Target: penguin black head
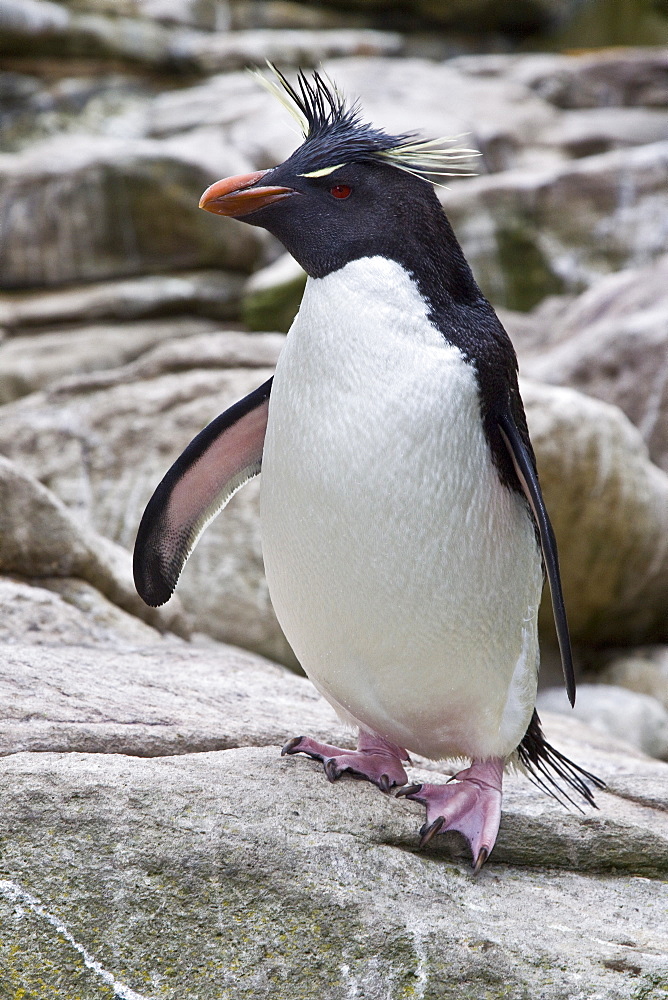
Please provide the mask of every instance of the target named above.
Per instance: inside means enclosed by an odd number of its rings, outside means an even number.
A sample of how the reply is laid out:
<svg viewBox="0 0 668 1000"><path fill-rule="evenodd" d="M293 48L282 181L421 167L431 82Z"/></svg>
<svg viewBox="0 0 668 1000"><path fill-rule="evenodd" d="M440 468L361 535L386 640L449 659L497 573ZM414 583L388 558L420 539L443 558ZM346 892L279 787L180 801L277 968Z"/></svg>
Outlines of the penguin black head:
<svg viewBox="0 0 668 1000"><path fill-rule="evenodd" d="M436 242L443 244L443 223L451 233L429 178L460 173L473 151L452 148L452 140L419 140L412 134L392 135L363 122L357 104L348 105L336 87L316 72L310 80L300 71L295 89L275 68L278 84L257 75L299 122L305 138L301 146L283 163L271 169L225 179L210 186L203 195L199 206L213 213L236 217L250 224L261 226L277 237L311 277L321 277L355 259L378 254L399 260L404 259L407 234L419 232L422 247L433 229Z"/></svg>

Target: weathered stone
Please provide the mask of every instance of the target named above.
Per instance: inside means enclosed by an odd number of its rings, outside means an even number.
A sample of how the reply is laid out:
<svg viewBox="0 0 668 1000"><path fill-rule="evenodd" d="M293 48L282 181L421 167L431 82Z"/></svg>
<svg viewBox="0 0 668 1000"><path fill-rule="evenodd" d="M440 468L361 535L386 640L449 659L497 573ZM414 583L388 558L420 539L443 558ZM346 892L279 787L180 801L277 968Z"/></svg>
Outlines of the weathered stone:
<svg viewBox="0 0 668 1000"><path fill-rule="evenodd" d="M597 108L563 112L555 123L551 123L536 139L539 145L555 146L569 156L581 157L599 154L623 147L640 145L662 141L668 134L668 109L636 107L629 108L611 107Z"/></svg>
<svg viewBox="0 0 668 1000"><path fill-rule="evenodd" d="M315 66L325 59L352 56L398 55L402 47L402 37L395 33L360 29L312 30L257 30L214 34L184 34L172 44L171 52L178 61L187 63L204 73L217 73L238 70L248 66L261 66L267 61L296 66Z"/></svg>
<svg viewBox="0 0 668 1000"><path fill-rule="evenodd" d="M653 461L668 472L668 256L663 256L654 264L642 269L629 269L602 279L561 312L551 325L550 343L541 350L537 342L529 352L526 343L521 356L523 372L531 377L548 383L573 386L595 397L619 406L640 431ZM529 319L546 329L545 316Z"/></svg>
<svg viewBox="0 0 668 1000"><path fill-rule="evenodd" d="M649 462L641 436L619 409L567 388L550 387L524 379L521 388L545 497L559 545L561 570L572 635L579 641L597 644L663 641L668 637L668 619L665 612L668 602L668 475ZM550 628L551 611L545 594L540 616L545 629Z"/></svg>
<svg viewBox="0 0 668 1000"><path fill-rule="evenodd" d="M647 646L634 649L615 649L599 652L592 667L592 676L602 683L618 685L634 692L651 696L656 699L668 710L668 646Z"/></svg>
<svg viewBox="0 0 668 1000"><path fill-rule="evenodd" d="M149 321L117 325L109 324L8 338L0 347L0 405L47 386L64 377L113 368L126 364L153 347L170 338L191 339L195 334L209 331L215 326L211 321L181 318L169 321Z"/></svg>
<svg viewBox="0 0 668 1000"><path fill-rule="evenodd" d="M211 419L270 377L274 368L198 369L196 356L190 355L193 370L95 389L103 375L86 376L51 394L40 393L3 407L0 429L0 452L14 456L69 505L72 517L89 521L99 530L130 550L146 503L173 461L188 443ZM179 595L194 616L196 628L219 639L254 649L277 660L295 662L273 614L263 572L258 515L258 481L247 484L204 534L179 583ZM20 524L19 507L12 513ZM248 335L251 350L255 335Z"/></svg>
<svg viewBox="0 0 668 1000"><path fill-rule="evenodd" d="M90 667L90 647L103 646L109 649L121 643L146 645L160 642L160 633L111 602L92 586L79 579L71 578L41 578L34 585L17 579L0 577L0 643L3 649L3 663L25 663L17 653L18 661L6 648L8 644L52 647L57 645L80 646L80 658L91 684L99 684L99 674ZM45 669L34 688L25 688L23 692L36 705L42 687L49 687ZM11 695L3 708L3 718L0 727L12 716L14 699ZM31 663L40 656L36 651L31 651ZM0 754L13 751L4 750L0 738Z"/></svg>
<svg viewBox="0 0 668 1000"><path fill-rule="evenodd" d="M664 47L644 48L639 47L586 52L578 55L537 55L524 58L511 57L514 63L511 75L560 108L581 108L625 106L668 107L668 54Z"/></svg>
<svg viewBox="0 0 668 1000"><path fill-rule="evenodd" d="M668 866L666 766L612 748L596 754L613 793L600 796L600 814L570 814L521 779L511 779L496 853L476 880L466 862L449 860L450 845L438 842L425 854L415 851L423 809L383 795L367 784L344 780L331 787L318 764L280 757L270 746L146 760L115 754L16 754L3 761L0 837L3 858L1 963L12 989L35 993L53 987L61 998L117 996L141 1000L160 994L175 1000L196 990L199 1000L315 997L332 1000L354 995L370 1000L397 1000L409 996L462 1000L501 995L511 1000L535 996L550 1000L626 1000L635 993L657 1000L665 986L665 886L649 877Z"/></svg>
<svg viewBox="0 0 668 1000"><path fill-rule="evenodd" d="M573 710L565 698L563 689L548 689L539 694L537 705L539 712L557 712L577 718L596 729L628 743L649 756L668 761L668 710L654 697L629 690L625 687L603 684L578 684L576 703Z"/></svg>
<svg viewBox="0 0 668 1000"><path fill-rule="evenodd" d="M482 288L492 301L515 309L529 309L547 295L567 291L578 291L594 283L601 275L624 267L644 265L664 253L668 222L668 196L664 182L668 163L668 141L629 149L621 149L539 171L520 170L462 181L440 197Z"/></svg>
<svg viewBox="0 0 668 1000"><path fill-rule="evenodd" d="M287 332L299 308L306 281L306 274L290 254L284 254L270 265L256 272L248 279L244 291L241 310L244 322L252 330L275 330Z"/></svg>
<svg viewBox="0 0 668 1000"><path fill-rule="evenodd" d="M105 537L99 535L86 523L76 516L49 490L5 458L0 456L0 573L16 575L30 579L49 577L75 577L89 583L119 607L153 625L161 631L172 630L180 634L189 634L179 602L170 609L149 609L141 602L133 586L129 553Z"/></svg>
<svg viewBox="0 0 668 1000"><path fill-rule="evenodd" d="M242 227L233 220L215 218L197 209L200 194L216 178L200 166L153 141L129 142L113 139L69 136L33 147L26 152L0 157L0 210L4 218L0 260L3 289L99 280L141 273L214 266L240 271L250 270L257 259L261 243L253 227Z"/></svg>
<svg viewBox="0 0 668 1000"><path fill-rule="evenodd" d="M0 582L0 607L14 607L22 601L35 626L34 630L13 628L16 640L4 646L0 675L3 711L0 723L0 755L26 751L45 751L131 754L142 757L192 753L243 746L281 745L302 731L325 732L329 738L353 745L350 734L309 682L280 667L238 649L215 643L194 647L172 637L160 643L160 635L138 622L147 634L133 633L122 623L99 623L91 613L83 614L42 589L23 587L30 595L12 593L8 602ZM39 644L51 627L53 639L50 645ZM66 640L66 625L72 628L71 641ZM8 639L0 632L0 642Z"/></svg>
<svg viewBox="0 0 668 1000"><path fill-rule="evenodd" d="M130 321L156 316L187 313L219 320L234 318L238 315L243 276L233 272L208 270L165 275L153 275L46 291L0 293L0 323L6 328L18 331L26 327L47 327L51 325L69 323L91 323L102 319Z"/></svg>

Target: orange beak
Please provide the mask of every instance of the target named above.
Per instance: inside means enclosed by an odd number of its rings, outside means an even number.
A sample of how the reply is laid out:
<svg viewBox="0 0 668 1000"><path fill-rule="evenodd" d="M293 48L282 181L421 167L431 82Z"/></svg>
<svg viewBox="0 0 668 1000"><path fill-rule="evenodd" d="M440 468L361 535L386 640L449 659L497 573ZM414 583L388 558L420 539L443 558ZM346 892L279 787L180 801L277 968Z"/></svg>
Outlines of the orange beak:
<svg viewBox="0 0 668 1000"><path fill-rule="evenodd" d="M244 175L238 175L218 181L205 190L199 202L199 207L212 213L232 217L241 217L275 202L299 193L291 188L274 186L258 187L253 186L269 171L264 170Z"/></svg>

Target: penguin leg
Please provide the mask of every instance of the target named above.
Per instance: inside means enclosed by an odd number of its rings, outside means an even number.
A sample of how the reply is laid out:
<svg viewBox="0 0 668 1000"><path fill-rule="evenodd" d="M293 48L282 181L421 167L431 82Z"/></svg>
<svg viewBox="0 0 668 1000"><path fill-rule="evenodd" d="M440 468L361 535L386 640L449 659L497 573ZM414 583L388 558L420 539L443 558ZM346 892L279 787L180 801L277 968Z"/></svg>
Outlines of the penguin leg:
<svg viewBox="0 0 668 1000"><path fill-rule="evenodd" d="M282 749L281 755L303 753L323 763L326 776L329 781L335 781L345 772L349 772L351 777L369 781L377 785L383 792L388 793L392 787L406 785L407 777L402 762L411 762L406 750L379 736L359 730L357 750L349 750L317 742L309 737L297 737L289 741Z"/></svg>
<svg viewBox="0 0 668 1000"><path fill-rule="evenodd" d="M468 841L471 847L475 875L479 871L494 847L500 822L504 759L493 758L483 761L474 761L470 767L457 773L447 784L430 784L412 785L397 794L419 802L427 807L426 822L421 829L420 847L424 847L436 834L452 830L460 832Z"/></svg>

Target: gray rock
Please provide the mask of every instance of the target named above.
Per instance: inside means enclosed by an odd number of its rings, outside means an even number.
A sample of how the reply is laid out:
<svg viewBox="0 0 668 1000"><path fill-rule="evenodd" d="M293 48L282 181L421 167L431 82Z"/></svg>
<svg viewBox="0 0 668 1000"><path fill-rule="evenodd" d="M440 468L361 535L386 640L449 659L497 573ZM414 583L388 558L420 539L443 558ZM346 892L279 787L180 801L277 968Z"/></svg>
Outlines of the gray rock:
<svg viewBox="0 0 668 1000"><path fill-rule="evenodd" d="M197 208L200 192L217 177L187 157L165 149L160 142L69 136L38 145L26 152L0 158L0 210L4 218L0 263L3 289L10 289L100 280L142 273L215 266L243 272L251 269L257 259L262 241L251 226L241 227L233 220L215 218ZM236 168L239 156L230 157Z"/></svg>
<svg viewBox="0 0 668 1000"><path fill-rule="evenodd" d="M394 33L360 29L310 30L256 30L214 34L183 34L172 46L172 54L178 61L187 63L206 74L234 71L249 66L261 66L267 61L296 66L315 66L325 59L364 55L374 56L399 54L403 45L401 35Z"/></svg>
<svg viewBox="0 0 668 1000"><path fill-rule="evenodd" d="M562 689L552 688L539 693L537 707L542 716L544 711L573 715L595 729L627 742L649 756L668 761L668 710L654 697L629 690L625 687L605 684L582 684L578 686L576 702L574 709L569 705Z"/></svg>
<svg viewBox="0 0 668 1000"><path fill-rule="evenodd" d="M621 149L543 170L519 170L462 181L442 195L442 202L481 286L494 303L525 311L550 294L579 291L591 285L603 274L626 267L645 265L664 253L668 231L668 197L664 182L668 161L668 141L634 148Z"/></svg>
<svg viewBox="0 0 668 1000"><path fill-rule="evenodd" d="M242 317L246 325L252 330L265 330L269 329L287 332L299 308L307 277L300 265L288 254L284 254L270 265L254 273L248 280L245 287L242 302Z"/></svg>
<svg viewBox="0 0 668 1000"><path fill-rule="evenodd" d="M303 731L323 732L329 738L354 746L349 733L309 682L277 666L241 650L215 643L193 647L172 637L160 644L159 634L138 622L146 634L135 632L118 623L95 620L96 605L84 613L42 589L23 587L30 594L10 592L0 585L0 607L26 606L21 617L36 624L32 631L13 629L15 640L4 646L0 677L4 713L0 724L0 755L29 751L117 753L143 757L193 753L242 746L280 745ZM52 628L51 644L41 641ZM0 641L9 641L0 632Z"/></svg>
<svg viewBox="0 0 668 1000"><path fill-rule="evenodd" d="M668 646L647 646L638 648L607 650L597 656L596 660L604 660L603 664L596 662L592 673L596 680L606 684L618 685L631 691L650 696L658 701L668 710Z"/></svg>
<svg viewBox="0 0 668 1000"><path fill-rule="evenodd" d="M595 397L619 406L640 431L653 461L668 472L668 256L664 256L655 263L643 269L630 269L604 278L564 309L550 326L550 345L534 344L533 349L521 352L522 371L531 377L548 383L573 386ZM546 329L545 316L537 316L530 320Z"/></svg>
<svg viewBox="0 0 668 1000"><path fill-rule="evenodd" d="M668 108L620 107L599 107L564 112L555 123L550 125L537 138L538 144L558 147L568 156L579 157L594 155L623 147L640 145L662 141L668 134Z"/></svg>
<svg viewBox="0 0 668 1000"><path fill-rule="evenodd" d="M581 1000L594 996L625 1000L638 991L658 1000L665 980L665 893L661 881L651 879L668 865L666 766L610 747L595 754L613 793L600 796L601 813L582 816L567 812L520 779L511 780L496 855L476 880L465 861L450 861L450 845L440 843L424 854L415 850L422 809L351 780L329 785L317 764L278 757L278 748L260 747L148 759L112 754L19 753L3 760L1 832L3 859L0 904L3 927L0 960L14 988L33 992L54 982L60 996L109 994L141 1000L160 994L176 999L197 991L198 1000L226 997L280 1000L304 996L334 1000L355 995L370 1000L399 1000L405 996L454 998L502 995L510 999ZM632 789L642 798L642 788L652 789L651 805L634 801Z"/></svg>
<svg viewBox="0 0 668 1000"><path fill-rule="evenodd" d="M149 321L119 325L107 324L9 338L0 344L0 405L47 386L64 377L118 367L132 361L149 349L171 338L185 338L186 342L196 334L211 331L215 327L211 321L181 318L169 321Z"/></svg>
<svg viewBox="0 0 668 1000"><path fill-rule="evenodd" d="M79 579L50 577L40 578L35 584L0 576L0 639L6 664L12 662L20 674L26 661L16 652L8 652L7 645L55 646L62 645L86 647L100 646L112 648L120 643L145 645L160 642L160 633L111 602L92 586ZM88 652L82 648L79 658L90 684L97 684L99 679L95 671L91 671ZM34 688L23 688L23 696L37 699L40 686L48 686L45 671ZM14 699L12 695L3 710L3 724L13 717L14 709L9 705ZM7 752L7 743L0 741L0 754ZM8 692L8 678L3 686ZM40 655L33 650L30 657Z"/></svg>
<svg viewBox="0 0 668 1000"><path fill-rule="evenodd" d="M545 498L559 545L560 562L571 631L577 641L598 644L665 641L668 636L668 619L665 613L668 602L668 476L649 461L641 436L619 409L567 388L550 387L523 379L521 388ZM545 594L541 614L542 627L549 630L551 614Z"/></svg>
<svg viewBox="0 0 668 1000"><path fill-rule="evenodd" d="M219 320L233 318L238 315L243 276L233 272L208 270L164 275L152 275L46 291L0 293L0 325L15 332L27 328L69 323L79 324L90 323L103 319L127 322L156 316L187 313Z"/></svg>
<svg viewBox="0 0 668 1000"><path fill-rule="evenodd" d="M513 57L514 64L511 75L560 108L626 107L639 106L668 108L668 54L663 47L652 48L611 49L587 52L577 55L537 55L524 58Z"/></svg>
<svg viewBox="0 0 668 1000"><path fill-rule="evenodd" d="M107 538L97 534L90 526L70 512L52 492L4 457L0 457L0 573L34 579L56 577L74 577L89 583L117 606L151 624L161 631L171 630L186 635L189 631L179 602L171 609L149 609L141 602L133 586L129 554Z"/></svg>
<svg viewBox="0 0 668 1000"><path fill-rule="evenodd" d="M274 368L200 369L195 355L191 354L191 370L174 373L126 383L108 375L83 376L49 394L40 393L4 406L0 432L0 451L14 456L69 505L72 517L88 522L127 549L132 548L143 509L164 474L189 441L214 417L267 379ZM263 573L257 505L259 482L249 483L204 534L179 583L179 595L194 616L196 629L283 661L295 662L273 614ZM16 523L20 525L20 506L12 510ZM277 345L271 341L263 346L275 354ZM247 335L251 349L256 335Z"/></svg>

